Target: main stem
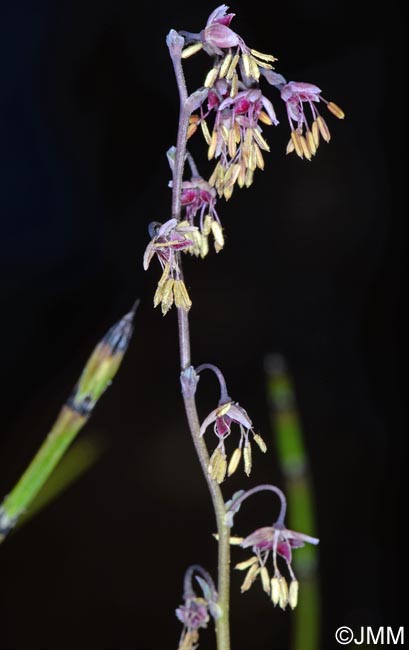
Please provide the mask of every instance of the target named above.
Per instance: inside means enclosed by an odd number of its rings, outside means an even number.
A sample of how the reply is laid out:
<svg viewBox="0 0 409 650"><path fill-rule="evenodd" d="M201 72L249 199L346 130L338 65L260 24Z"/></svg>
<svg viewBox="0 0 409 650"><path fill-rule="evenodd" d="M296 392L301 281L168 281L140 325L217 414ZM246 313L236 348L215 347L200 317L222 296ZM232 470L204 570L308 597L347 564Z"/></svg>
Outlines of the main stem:
<svg viewBox="0 0 409 650"><path fill-rule="evenodd" d="M218 537L218 599L221 615L216 622L216 630L217 650L230 650L229 607L230 577L230 529L225 522L225 516L226 512L223 495L218 484L210 478L208 471L209 457L204 439L200 435L200 424L197 412L195 396L183 391L183 397L187 419L194 444L205 479L211 496L216 518ZM186 155L187 132L190 114L187 91L180 54L174 54L171 53L180 99L180 107L178 131L173 173L172 206L172 217L180 220L181 214L181 197L184 167ZM191 364L191 351L188 313L178 308L178 321L181 370L186 370ZM179 258L180 269L182 274L182 262Z"/></svg>

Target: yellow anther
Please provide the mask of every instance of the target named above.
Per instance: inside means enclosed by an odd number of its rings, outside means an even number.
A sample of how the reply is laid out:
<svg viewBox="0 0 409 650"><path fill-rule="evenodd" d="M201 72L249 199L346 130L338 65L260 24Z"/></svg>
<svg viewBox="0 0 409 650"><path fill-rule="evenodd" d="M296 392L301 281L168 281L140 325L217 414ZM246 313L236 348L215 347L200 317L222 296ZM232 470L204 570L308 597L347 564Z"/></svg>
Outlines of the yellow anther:
<svg viewBox="0 0 409 650"><path fill-rule="evenodd" d="M327 105L328 110L332 113L339 119L343 119L345 118L345 114L344 112L339 106L332 102L329 102Z"/></svg>
<svg viewBox="0 0 409 650"><path fill-rule="evenodd" d="M183 50L182 49L181 57L182 59L186 59L193 55L202 49L203 46L201 42L199 42L189 46Z"/></svg>
<svg viewBox="0 0 409 650"><path fill-rule="evenodd" d="M241 570L245 570L249 568L251 566L256 563L258 563L258 558L255 556L253 556L248 559L235 565L235 567L234 568L241 571Z"/></svg>
<svg viewBox="0 0 409 650"><path fill-rule="evenodd" d="M291 608L294 609L297 605L298 601L298 597L299 585L297 580L292 580L290 584L288 598L288 602Z"/></svg>
<svg viewBox="0 0 409 650"><path fill-rule="evenodd" d="M325 121L322 117L323 116L318 116L317 120L316 120L318 125L319 131L324 140L328 143L330 141L331 137L328 127Z"/></svg>

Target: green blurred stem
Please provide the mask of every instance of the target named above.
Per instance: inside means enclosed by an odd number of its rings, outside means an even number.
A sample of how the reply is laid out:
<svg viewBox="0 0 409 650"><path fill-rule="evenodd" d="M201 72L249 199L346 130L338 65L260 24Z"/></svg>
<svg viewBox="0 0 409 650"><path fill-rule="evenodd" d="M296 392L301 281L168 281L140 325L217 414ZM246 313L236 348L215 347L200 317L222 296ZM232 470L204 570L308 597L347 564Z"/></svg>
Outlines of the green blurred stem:
<svg viewBox="0 0 409 650"><path fill-rule="evenodd" d="M2 505L2 509L7 518L14 521L25 511L44 484L73 440L86 422L87 418L79 414L65 405L61 411L58 418L50 432L29 466L11 492L5 499Z"/></svg>
<svg viewBox="0 0 409 650"><path fill-rule="evenodd" d="M314 498L309 472L308 461L292 383L287 370L285 360L279 354L267 359L268 391L273 410L274 429L279 460L286 483L290 527L296 530L315 531ZM317 549L311 545L307 545L299 550L294 560L295 568L301 579L299 602L294 614L293 650L317 650L319 646L320 626L320 599L318 582L316 573Z"/></svg>

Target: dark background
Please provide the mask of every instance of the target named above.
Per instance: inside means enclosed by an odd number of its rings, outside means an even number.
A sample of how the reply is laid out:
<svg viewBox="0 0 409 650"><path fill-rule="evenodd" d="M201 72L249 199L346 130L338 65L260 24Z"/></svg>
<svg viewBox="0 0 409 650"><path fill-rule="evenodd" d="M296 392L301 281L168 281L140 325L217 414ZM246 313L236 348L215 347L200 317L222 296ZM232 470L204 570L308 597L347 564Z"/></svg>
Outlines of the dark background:
<svg viewBox="0 0 409 650"><path fill-rule="evenodd" d="M209 537L214 528L208 496L189 437L178 390L178 360L175 313L163 318L150 302L159 273L157 263L145 274L140 260L148 240L147 223L168 218L170 202L166 149L176 140L177 96L164 39L170 27L200 31L214 3L158 3L26 1L0 4L1 121L1 195L2 371L3 379L0 454L0 493L7 493L40 444L96 341L141 296L134 338L122 370L96 412L89 428L109 443L109 450L95 467L0 549L1 649L176 648L180 628L173 613L181 598L183 569L198 561L214 572L216 548ZM283 155L289 134L284 111L273 89L269 90L282 124L267 135L273 149L265 169L249 191L235 192L229 204L219 207L227 235L224 253L185 265L193 304L191 315L194 363L213 362L223 367L232 396L243 404L268 441L271 437L263 365L266 353L284 353L293 376L313 474L318 522L320 544L320 577L324 610L323 649L336 647L333 631L341 625L403 625L399 609L401 512L398 495L402 474L402 391L400 379L399 276L403 247L400 137L405 115L402 93L402 17L393 1L379 10L370 2L307 0L286 3L233 2L232 8L238 15L233 25L250 45L279 57L277 69L287 78L315 83L347 112L345 123L328 116L333 138L311 163ZM234 576L232 621L235 650L289 647L290 614L274 610L259 588L240 598L238 577ZM257 458L250 482L282 482L274 454ZM207 376L199 396L200 412L204 417L217 398L215 382ZM185 66L201 81L205 56L198 55ZM225 486L227 497L244 483L241 476ZM257 523L264 526L272 517L265 502ZM202 648L213 648L211 632L202 635ZM205 151L198 136L195 152Z"/></svg>

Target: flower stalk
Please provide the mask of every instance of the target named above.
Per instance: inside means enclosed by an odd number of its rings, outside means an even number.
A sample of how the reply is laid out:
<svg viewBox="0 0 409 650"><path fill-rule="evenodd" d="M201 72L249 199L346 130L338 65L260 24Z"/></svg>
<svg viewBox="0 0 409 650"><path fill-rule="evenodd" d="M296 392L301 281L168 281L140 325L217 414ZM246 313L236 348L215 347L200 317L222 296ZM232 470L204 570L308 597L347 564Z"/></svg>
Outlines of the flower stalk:
<svg viewBox="0 0 409 650"><path fill-rule="evenodd" d="M182 392L187 420L195 448L211 497L215 513L218 536L218 577L217 586L220 615L215 624L216 628L217 650L230 650L229 607L230 579L230 530L225 521L226 512L222 492L216 481L212 480L208 473L209 455L204 440L200 435L200 424L197 411L195 396L195 390L197 383L197 376L191 365L191 351L188 312L178 307L178 322L182 387ZM184 166L187 153L187 132L192 109L188 96L183 70L181 56L184 39L172 29L167 38L167 42L174 70L180 101L180 107L177 140L173 169L172 194L172 217L180 221L181 215L181 200ZM178 262L183 276L181 256L178 252L179 258Z"/></svg>

